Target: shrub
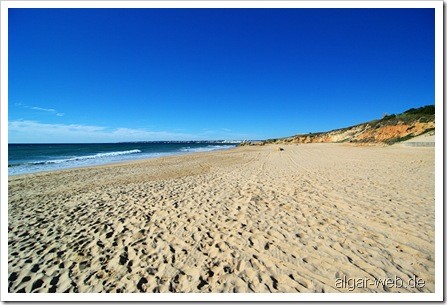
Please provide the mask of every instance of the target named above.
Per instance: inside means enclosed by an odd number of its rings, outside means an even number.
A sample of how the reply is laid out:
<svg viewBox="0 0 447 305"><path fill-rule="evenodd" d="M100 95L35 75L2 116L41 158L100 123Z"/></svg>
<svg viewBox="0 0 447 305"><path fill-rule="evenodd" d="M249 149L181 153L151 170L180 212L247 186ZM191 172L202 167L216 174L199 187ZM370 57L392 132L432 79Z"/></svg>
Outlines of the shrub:
<svg viewBox="0 0 447 305"><path fill-rule="evenodd" d="M423 107L417 108L412 108L404 112L404 114L423 115L434 115L435 113L435 105L428 105Z"/></svg>

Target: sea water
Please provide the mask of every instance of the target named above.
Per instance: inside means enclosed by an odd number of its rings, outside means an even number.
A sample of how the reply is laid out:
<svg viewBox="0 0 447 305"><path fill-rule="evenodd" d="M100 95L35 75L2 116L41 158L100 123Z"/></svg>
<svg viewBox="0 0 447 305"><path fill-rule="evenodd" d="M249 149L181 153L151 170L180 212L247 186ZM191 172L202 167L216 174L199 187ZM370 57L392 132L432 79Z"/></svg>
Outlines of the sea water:
<svg viewBox="0 0 447 305"><path fill-rule="evenodd" d="M140 143L135 143L84 144L8 144L8 175L14 175L87 166L91 166L124 161L159 157L171 155L178 155L187 153L200 152L224 149L235 147L236 144L226 143L204 142L178 142L174 143L166 142L148 142Z"/></svg>

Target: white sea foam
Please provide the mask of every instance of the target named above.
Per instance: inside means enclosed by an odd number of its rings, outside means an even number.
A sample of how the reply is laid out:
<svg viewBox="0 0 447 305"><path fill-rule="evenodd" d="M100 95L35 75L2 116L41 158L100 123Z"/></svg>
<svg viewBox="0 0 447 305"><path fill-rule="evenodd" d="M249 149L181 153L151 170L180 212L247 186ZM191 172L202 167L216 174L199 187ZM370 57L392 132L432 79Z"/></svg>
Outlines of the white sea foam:
<svg viewBox="0 0 447 305"><path fill-rule="evenodd" d="M64 159L60 159L50 160L45 161L31 162L30 164L36 165L43 164L55 164L74 161L78 161L90 159L102 158L111 157L130 154L141 153L141 150L137 149L133 149L135 150L120 151L103 153L99 153L92 155L82 156Z"/></svg>

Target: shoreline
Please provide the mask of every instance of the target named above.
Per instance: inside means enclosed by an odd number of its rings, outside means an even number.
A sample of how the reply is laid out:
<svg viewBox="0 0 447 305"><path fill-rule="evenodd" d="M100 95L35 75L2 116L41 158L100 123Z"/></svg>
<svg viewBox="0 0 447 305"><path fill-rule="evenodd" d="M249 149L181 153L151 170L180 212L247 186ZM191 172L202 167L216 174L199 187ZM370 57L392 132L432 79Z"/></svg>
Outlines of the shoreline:
<svg viewBox="0 0 447 305"><path fill-rule="evenodd" d="M239 147L237 146L234 147L217 149L207 151L185 152L178 152L166 153L160 156L146 157L130 159L125 160L109 161L105 163L100 164L86 165L73 166L71 167L54 169L31 172L27 173L11 174L8 173L8 177L14 177L18 176L38 174L45 173L51 173L61 171L73 170L77 169L92 168L100 166L117 165L135 162L144 162L150 160L161 158L170 157L179 157L187 155L219 151L230 150Z"/></svg>
<svg viewBox="0 0 447 305"><path fill-rule="evenodd" d="M281 145L245 146L229 149L79 168L8 177L8 272L10 292L423 292L434 292L434 206L434 148L356 146L332 143L327 144L283 145L284 151L275 150ZM407 280L413 273L425 282L424 287L391 288L374 286L349 288L336 285L339 279L361 278L382 279L397 277Z"/></svg>
<svg viewBox="0 0 447 305"><path fill-rule="evenodd" d="M50 170L45 170L34 172L28 173L14 174L12 175L8 174L8 179L16 177L20 177L28 175L32 175L49 174L67 171L87 169L100 167L117 166L135 163L144 163L148 161L171 157L176 158L181 158L185 156L195 155L219 152L224 151L228 151L236 149L243 147L264 147L262 146L271 147L282 147L304 145L338 145L355 148L356 147L360 148L365 147L374 147L381 148L392 147L392 145L388 145L381 143L317 143L295 144L281 144L249 145L237 146L229 148L211 150L209 151L187 152L178 152L161 156L157 156L146 158L115 161L111 161L107 163L92 165L83 165L72 167ZM394 145L401 145L401 143Z"/></svg>

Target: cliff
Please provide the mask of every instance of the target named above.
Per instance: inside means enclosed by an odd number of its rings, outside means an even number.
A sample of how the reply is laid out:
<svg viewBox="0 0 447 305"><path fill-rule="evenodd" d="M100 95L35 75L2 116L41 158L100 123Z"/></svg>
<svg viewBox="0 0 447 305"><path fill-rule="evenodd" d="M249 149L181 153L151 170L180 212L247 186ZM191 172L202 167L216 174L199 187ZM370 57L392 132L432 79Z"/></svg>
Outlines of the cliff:
<svg viewBox="0 0 447 305"><path fill-rule="evenodd" d="M294 135L294 136L278 139L271 139L264 142L266 143L284 144L293 143L340 143L344 142L359 143L380 143L391 144L409 139L416 136L435 130L435 109L434 104L416 109L412 108L400 114L386 115L381 119L368 122L345 128L324 132Z"/></svg>

